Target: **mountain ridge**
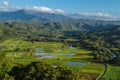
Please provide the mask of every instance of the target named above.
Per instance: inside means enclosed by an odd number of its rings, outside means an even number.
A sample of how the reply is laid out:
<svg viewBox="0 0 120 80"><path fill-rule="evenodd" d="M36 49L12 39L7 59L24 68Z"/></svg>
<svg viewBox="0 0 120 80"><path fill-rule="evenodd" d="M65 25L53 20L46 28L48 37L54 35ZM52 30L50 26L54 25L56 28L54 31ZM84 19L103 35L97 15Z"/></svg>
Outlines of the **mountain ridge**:
<svg viewBox="0 0 120 80"><path fill-rule="evenodd" d="M82 20L80 19L87 20L91 20L106 21L120 21L118 19L106 18L108 17L100 16L102 17L98 16L94 16L92 15L88 16L80 14L75 13L77 14L65 13L67 14L63 13L53 13L38 11L30 10L20 9L22 10L11 11L7 12L3 11L0 12L0 17L1 15L0 20L33 20L48 21L63 21L78 20Z"/></svg>
<svg viewBox="0 0 120 80"><path fill-rule="evenodd" d="M0 17L1 15L0 20L29 20L27 21L34 20L46 21L50 21L48 20L53 21L63 21L73 19L64 15L51 13L41 12L35 12L23 10L16 10L18 11L4 12L0 12Z"/></svg>

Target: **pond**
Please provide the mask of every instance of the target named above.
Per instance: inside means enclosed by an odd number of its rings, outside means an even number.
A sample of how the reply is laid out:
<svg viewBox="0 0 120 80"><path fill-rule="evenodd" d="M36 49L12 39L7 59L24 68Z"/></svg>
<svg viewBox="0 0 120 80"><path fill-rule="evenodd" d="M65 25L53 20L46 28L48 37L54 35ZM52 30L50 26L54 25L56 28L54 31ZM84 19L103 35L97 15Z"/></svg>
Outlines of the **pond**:
<svg viewBox="0 0 120 80"><path fill-rule="evenodd" d="M44 56L49 54L50 53L46 53L42 48L37 48L36 51L35 56Z"/></svg>
<svg viewBox="0 0 120 80"><path fill-rule="evenodd" d="M64 56L74 56L75 54L70 53L68 54L64 54Z"/></svg>
<svg viewBox="0 0 120 80"><path fill-rule="evenodd" d="M114 52L112 55L113 58L116 58L117 56Z"/></svg>
<svg viewBox="0 0 120 80"><path fill-rule="evenodd" d="M45 51L41 48L37 48L36 51L37 52L43 52Z"/></svg>
<svg viewBox="0 0 120 80"><path fill-rule="evenodd" d="M58 56L53 56L49 55L51 56L44 56L44 58L56 58Z"/></svg>
<svg viewBox="0 0 120 80"><path fill-rule="evenodd" d="M38 51L44 50L41 48L37 48Z"/></svg>
<svg viewBox="0 0 120 80"><path fill-rule="evenodd" d="M59 56L63 56L65 54L52 54L50 55Z"/></svg>
<svg viewBox="0 0 120 80"><path fill-rule="evenodd" d="M76 47L70 46L69 47L69 48L74 49Z"/></svg>
<svg viewBox="0 0 120 80"><path fill-rule="evenodd" d="M55 58L58 56L42 56L38 58L36 58L40 60L44 59L48 58L46 59Z"/></svg>
<svg viewBox="0 0 120 80"><path fill-rule="evenodd" d="M87 62L66 62L66 64L72 65L83 66L87 65Z"/></svg>
<svg viewBox="0 0 120 80"><path fill-rule="evenodd" d="M50 55L59 56L73 56L77 54L68 53L70 54L52 54Z"/></svg>
<svg viewBox="0 0 120 80"><path fill-rule="evenodd" d="M48 54L49 53L44 53L40 52L42 53L35 53L35 56L44 56Z"/></svg>

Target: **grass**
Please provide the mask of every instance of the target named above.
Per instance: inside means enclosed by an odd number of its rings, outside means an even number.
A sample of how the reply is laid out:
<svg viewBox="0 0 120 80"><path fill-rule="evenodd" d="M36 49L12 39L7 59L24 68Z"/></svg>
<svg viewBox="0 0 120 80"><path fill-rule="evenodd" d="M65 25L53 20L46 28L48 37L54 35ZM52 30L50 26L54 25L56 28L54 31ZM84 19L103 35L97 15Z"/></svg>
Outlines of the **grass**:
<svg viewBox="0 0 120 80"><path fill-rule="evenodd" d="M106 74L103 76L103 79L106 80L120 80L120 66L108 65Z"/></svg>
<svg viewBox="0 0 120 80"><path fill-rule="evenodd" d="M15 58L14 60L14 64L25 64L25 65L30 63L34 61L37 61L33 58L26 58L28 59L22 58Z"/></svg>
<svg viewBox="0 0 120 80"><path fill-rule="evenodd" d="M41 48L46 52L52 54L61 54L61 55L51 59L44 59L40 61L43 61L50 64L58 66L66 67L70 69L75 71L76 72L80 73L97 74L97 75L101 74L104 69L104 66L101 64L100 64L89 62L93 60L93 56L91 55L92 51L90 51L81 47L82 48L70 48L69 46L62 44L64 43L50 42L33 42L35 43L24 41L22 41L18 40L20 41L11 40L7 40L3 42L0 45L0 46L4 46L8 48L4 48L9 50L8 51L7 53L6 51L7 57L8 57L13 59L15 64L27 64L34 61L38 61L40 60L36 58L38 57L31 57L29 53L31 52L21 51L23 52L16 52L15 53L14 48L19 47L21 49L31 48L35 50L37 49L35 48ZM85 62L88 64L84 66L73 65L69 65L65 63L69 61L78 62ZM77 54L73 56L64 56L64 54ZM10 49L11 52L9 52Z"/></svg>
<svg viewBox="0 0 120 80"><path fill-rule="evenodd" d="M87 65L83 68L82 72L89 73L98 74L102 73L104 69L104 65L96 63L93 63L89 62L88 65Z"/></svg>

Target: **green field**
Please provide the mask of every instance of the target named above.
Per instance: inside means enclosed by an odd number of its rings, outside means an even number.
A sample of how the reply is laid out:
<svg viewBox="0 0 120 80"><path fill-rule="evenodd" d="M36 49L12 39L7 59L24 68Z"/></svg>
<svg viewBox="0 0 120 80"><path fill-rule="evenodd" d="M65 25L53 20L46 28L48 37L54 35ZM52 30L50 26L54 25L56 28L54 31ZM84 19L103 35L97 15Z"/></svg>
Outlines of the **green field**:
<svg viewBox="0 0 120 80"><path fill-rule="evenodd" d="M27 64L34 61L43 61L47 63L54 65L52 66L57 66L66 67L81 75L82 75L82 80L88 80L86 79L92 80L94 78L95 78L102 73L104 69L104 65L102 64L90 62L93 61L92 51L90 51L81 47L82 48L77 48L73 47L72 49L69 45L62 44L64 43L52 42L33 42L35 43L24 41L7 40L3 42L0 45L2 48L3 46L3 50L1 50L1 54L4 51L6 53L6 57L11 59L14 64ZM42 49L45 53L50 53L46 56L50 57L49 56L57 55L55 57L51 58L44 58L44 57L41 59L42 56L37 56L35 55L37 51L35 50L38 48ZM86 76L92 76L90 75L94 75L94 77L88 78L88 77L86 78ZM72 54L74 55L71 55Z"/></svg>
<svg viewBox="0 0 120 80"><path fill-rule="evenodd" d="M120 80L120 66L108 65L106 74L103 76L103 80Z"/></svg>

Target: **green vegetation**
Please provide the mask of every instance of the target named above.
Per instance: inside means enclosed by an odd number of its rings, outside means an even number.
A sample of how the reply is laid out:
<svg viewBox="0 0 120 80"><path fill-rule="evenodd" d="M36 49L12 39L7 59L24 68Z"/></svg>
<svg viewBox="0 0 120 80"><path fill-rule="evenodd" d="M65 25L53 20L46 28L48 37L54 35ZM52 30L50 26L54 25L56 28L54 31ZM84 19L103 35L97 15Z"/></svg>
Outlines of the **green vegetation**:
<svg viewBox="0 0 120 80"><path fill-rule="evenodd" d="M26 41L16 40L6 40L2 42L0 46L4 47L3 48L2 52L4 53L5 51L5 57L10 59L11 61L11 65L16 65L21 64L26 65L32 63L30 62L42 61L53 65L59 67L59 66L62 67L66 68L72 71L77 74L80 74L77 76L81 77L79 76L85 74L87 75L85 76L82 76L81 78L86 80L86 76L87 76L91 76L88 74L94 74L95 76L96 77L91 77L91 79L92 79L96 78L99 74L103 72L104 68L105 67L101 64L99 64L91 62L89 61L93 61L93 56L91 55L92 51L85 49L79 47L79 48L72 47L74 48L72 48L68 45L62 43L54 42L34 42L34 43ZM37 53L37 48L44 49L42 50L46 52L44 53L50 53L47 55L46 56L54 55L52 56L56 55L55 57L51 58L40 59L43 57L41 56L35 56L35 53ZM77 65L71 64L67 64L67 62L75 62L79 63ZM69 56L69 54L74 54L73 56ZM20 76L18 75L17 75L15 76ZM8 44L10 45L7 45Z"/></svg>
<svg viewBox="0 0 120 80"><path fill-rule="evenodd" d="M120 78L120 66L110 65L108 65L106 74L103 76L101 80L119 80Z"/></svg>
<svg viewBox="0 0 120 80"><path fill-rule="evenodd" d="M111 23L110 27L113 26L112 28L97 31L91 32L84 31L80 31L76 25L79 25L79 21L74 23L72 22L37 22L32 21L26 22L18 21L12 22L14 21L10 21L8 22L0 22L0 69L1 71L0 76L1 80L19 80L20 77L23 80L37 80L41 77L41 80L93 80L97 78L102 73L104 73L105 65L103 64L109 64L108 68L107 69L107 73L103 76L102 80L107 79L117 80L119 75L118 73L120 69L119 70L120 60L120 49L119 45L120 37L120 26L114 27ZM110 76L113 72L116 76L114 77ZM41 67L41 69L36 70L34 70L38 68ZM107 25L107 21L104 26L103 27ZM95 26L94 22L93 24L93 28ZM36 74L38 70L38 75L36 75ZM55 75L51 75L52 72ZM113 64L117 66L112 66ZM90 22L86 22L86 24L88 23ZM42 69L43 71L40 70ZM70 74L67 73L69 72Z"/></svg>
<svg viewBox="0 0 120 80"><path fill-rule="evenodd" d="M76 74L75 74L70 70L65 68L59 67L54 68L52 65L47 64L43 62L33 62L25 66L21 65L20 65L16 67L16 66L12 68L12 69L9 73L9 75L13 77L14 79L15 80L77 80L80 78L76 76L78 75Z"/></svg>

